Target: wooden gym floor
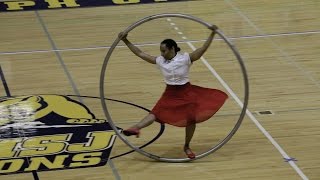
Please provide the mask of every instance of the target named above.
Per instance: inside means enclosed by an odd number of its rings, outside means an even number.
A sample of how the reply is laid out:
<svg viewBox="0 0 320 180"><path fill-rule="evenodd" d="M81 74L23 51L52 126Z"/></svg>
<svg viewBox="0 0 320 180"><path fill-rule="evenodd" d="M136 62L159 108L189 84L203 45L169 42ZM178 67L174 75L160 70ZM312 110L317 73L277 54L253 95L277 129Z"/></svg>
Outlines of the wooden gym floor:
<svg viewBox="0 0 320 180"><path fill-rule="evenodd" d="M0 13L0 64L12 96L35 94L55 94L99 97L99 77L102 64L109 47L121 31L139 19L156 13L183 13L193 15L207 22L215 24L234 42L245 62L250 82L250 98L247 114L239 130L227 144L214 153L202 159L188 163L164 163L156 162L136 153L113 159L104 167L42 172L38 173L40 179L51 180L57 179L64 180L92 180L115 179L133 180L146 179L193 179L250 179L254 180L269 179L320 179L320 160L319 156L320 142L320 61L320 2L315 0L280 0L276 1L232 0L217 1L207 0L197 0L172 3L162 3L52 10ZM241 70L234 56L218 35L202 60L198 61L191 68L191 83L199 85L223 90L231 96L224 107L210 120L199 125L191 145L196 152L206 151L228 134L239 117L244 90ZM164 86L161 76L156 67L138 59L121 42L112 54L107 70L105 83L106 97L133 103L151 109L163 90ZM199 47L208 35L209 31L197 23L177 18L154 20L139 27L129 34L128 38L146 52L155 55L159 55L159 42L165 38L172 38L178 41L183 51L191 52L193 47ZM183 157L182 148L184 137L184 129L166 126L166 130L159 140L147 147L146 151L162 156L178 158ZM112 118L118 126L126 128L147 114L144 110L123 104L108 102ZM135 145L143 144L156 135L159 128L159 124L154 124L142 131L141 138L127 138ZM99 99L83 98L83 102L99 118L105 119ZM33 180L31 173L0 176L0 180ZM131 149L117 138L111 157ZM5 89L0 85L0 96L7 96ZM222 81L209 70L210 66L215 69Z"/></svg>

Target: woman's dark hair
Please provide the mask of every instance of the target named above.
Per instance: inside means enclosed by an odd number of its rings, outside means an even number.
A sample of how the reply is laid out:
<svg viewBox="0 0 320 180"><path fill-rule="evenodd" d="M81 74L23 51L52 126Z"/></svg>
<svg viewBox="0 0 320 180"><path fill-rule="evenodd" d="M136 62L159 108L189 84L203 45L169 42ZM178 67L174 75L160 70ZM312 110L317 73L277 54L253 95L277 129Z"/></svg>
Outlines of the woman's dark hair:
<svg viewBox="0 0 320 180"><path fill-rule="evenodd" d="M161 44L165 44L168 49L172 49L174 47L176 53L180 51L181 50L177 45L177 44L174 40L170 39L166 39L162 41Z"/></svg>

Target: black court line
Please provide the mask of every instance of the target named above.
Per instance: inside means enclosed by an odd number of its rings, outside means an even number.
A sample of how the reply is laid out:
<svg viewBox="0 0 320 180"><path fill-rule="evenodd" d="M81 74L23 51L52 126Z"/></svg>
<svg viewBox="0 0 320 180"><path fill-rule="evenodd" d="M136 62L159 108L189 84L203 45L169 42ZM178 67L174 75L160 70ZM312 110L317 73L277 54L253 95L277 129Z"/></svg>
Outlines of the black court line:
<svg viewBox="0 0 320 180"><path fill-rule="evenodd" d="M0 67L0 77L6 93L7 98L8 97L12 97L10 91L10 90L6 81L5 78L3 71L1 67L1 64ZM32 174L34 178L34 180L39 180L39 177L36 171L32 171ZM29 159L29 158L26 158L29 165L30 160Z"/></svg>
<svg viewBox="0 0 320 180"><path fill-rule="evenodd" d="M11 94L5 78L4 74L2 70L1 65L0 66L0 77L6 93L6 96L11 97Z"/></svg>
<svg viewBox="0 0 320 180"><path fill-rule="evenodd" d="M61 55L60 52L56 51L57 49L56 45L51 36L45 24L45 23L40 15L36 10L35 12L36 16L39 22L39 23L44 31L53 50L56 56L64 71L66 75L68 80L72 87L74 92L78 95L80 95L80 93L70 73L67 68ZM79 98L80 102L82 102L81 98L80 100Z"/></svg>
<svg viewBox="0 0 320 180"><path fill-rule="evenodd" d="M53 50L54 50L55 54L63 69L66 75L68 80L72 87L74 92L79 96L79 101L84 104L83 100L80 95L80 93L77 87L75 82L74 82L70 72L69 72L67 67L65 64L60 52L56 51L58 49L48 30L46 25L44 21L40 15L38 11L35 11L35 14L39 22L39 23L44 31ZM109 165L114 175L116 180L120 180L121 178L119 173L115 167L114 168L113 162L110 162ZM108 160L111 161L111 159Z"/></svg>
<svg viewBox="0 0 320 180"><path fill-rule="evenodd" d="M161 137L165 129L165 124L161 123L160 124L160 129L158 133L155 137L145 144L137 148L142 149L147 146L151 144ZM148 112L152 112L150 110L144 107L133 103L120 100L108 98L105 98L105 100L107 100L121 103L133 106L144 110ZM110 158L110 159L114 159L131 153L135 152L135 150L132 150L127 152L111 157ZM83 98L88 98L101 99L100 97L90 96L80 96ZM77 95L65 95L69 97L75 97L79 95Z"/></svg>

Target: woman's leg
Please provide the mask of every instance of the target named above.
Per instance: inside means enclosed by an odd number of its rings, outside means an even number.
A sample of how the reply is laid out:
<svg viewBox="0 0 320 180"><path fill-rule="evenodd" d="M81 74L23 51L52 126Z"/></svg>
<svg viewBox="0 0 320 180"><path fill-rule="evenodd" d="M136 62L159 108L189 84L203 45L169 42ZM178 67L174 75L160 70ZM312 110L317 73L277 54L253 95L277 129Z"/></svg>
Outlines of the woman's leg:
<svg viewBox="0 0 320 180"><path fill-rule="evenodd" d="M136 128L141 129L148 126L152 124L156 119L155 115L150 113L151 114L149 114L142 119L141 121L136 124L137 125L132 126L132 128Z"/></svg>
<svg viewBox="0 0 320 180"><path fill-rule="evenodd" d="M196 128L196 124L192 124L186 127L186 131L184 132L186 132L185 137L185 147L189 147L189 145L194 134L195 128Z"/></svg>
<svg viewBox="0 0 320 180"><path fill-rule="evenodd" d="M190 146L189 147L192 138L194 134L196 126L196 124L192 124L186 127L185 141L184 150L188 157L192 159L195 158L195 154L191 151Z"/></svg>
<svg viewBox="0 0 320 180"><path fill-rule="evenodd" d="M136 135L138 138L140 133L140 129L141 129L148 126L152 124L156 119L155 115L154 115L150 113L146 116L139 122L133 126L128 129L124 130L123 133L123 134L127 136Z"/></svg>

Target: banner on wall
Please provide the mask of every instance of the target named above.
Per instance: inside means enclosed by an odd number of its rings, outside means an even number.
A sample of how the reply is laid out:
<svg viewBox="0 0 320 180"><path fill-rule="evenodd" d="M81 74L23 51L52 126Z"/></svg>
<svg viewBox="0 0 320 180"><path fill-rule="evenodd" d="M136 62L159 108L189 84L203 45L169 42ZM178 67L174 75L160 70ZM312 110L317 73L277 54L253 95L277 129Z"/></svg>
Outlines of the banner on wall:
<svg viewBox="0 0 320 180"><path fill-rule="evenodd" d="M90 7L104 6L119 5L129 5L138 4L157 3L174 2L185 1L189 1L187 0L24 0L10 1L6 1L0 0L0 12L21 11L35 10L48 9L71 8Z"/></svg>

